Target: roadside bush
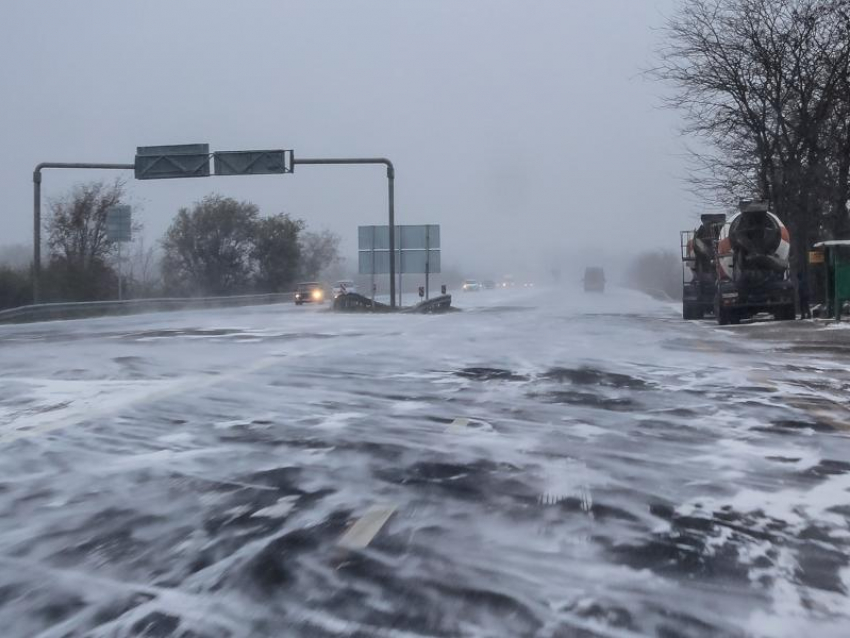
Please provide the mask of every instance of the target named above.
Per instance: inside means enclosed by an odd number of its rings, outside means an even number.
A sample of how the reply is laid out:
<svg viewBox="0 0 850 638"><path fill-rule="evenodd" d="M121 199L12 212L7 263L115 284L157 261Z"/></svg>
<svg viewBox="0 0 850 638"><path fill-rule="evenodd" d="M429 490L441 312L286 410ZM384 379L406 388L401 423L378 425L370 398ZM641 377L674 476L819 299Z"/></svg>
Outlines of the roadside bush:
<svg viewBox="0 0 850 638"><path fill-rule="evenodd" d="M32 304L32 279L29 270L18 270L7 267L0 267L0 309L12 308Z"/></svg>
<svg viewBox="0 0 850 638"><path fill-rule="evenodd" d="M675 253L668 251L658 251L640 254L633 262L628 272L626 283L631 288L639 290L659 299L665 299L680 300L682 293L682 263L680 257Z"/></svg>

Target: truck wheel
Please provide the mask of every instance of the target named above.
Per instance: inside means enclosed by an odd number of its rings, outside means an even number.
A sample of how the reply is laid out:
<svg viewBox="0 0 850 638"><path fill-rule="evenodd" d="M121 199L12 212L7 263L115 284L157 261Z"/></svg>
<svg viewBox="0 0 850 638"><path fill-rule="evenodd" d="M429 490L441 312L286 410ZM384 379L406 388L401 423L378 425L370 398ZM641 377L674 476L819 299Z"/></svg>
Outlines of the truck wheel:
<svg viewBox="0 0 850 638"><path fill-rule="evenodd" d="M790 321L796 319L796 310L794 305L788 305L780 307L774 314L775 321Z"/></svg>
<svg viewBox="0 0 850 638"><path fill-rule="evenodd" d="M693 320L702 318L702 313L700 309L693 304L683 302L683 320Z"/></svg>

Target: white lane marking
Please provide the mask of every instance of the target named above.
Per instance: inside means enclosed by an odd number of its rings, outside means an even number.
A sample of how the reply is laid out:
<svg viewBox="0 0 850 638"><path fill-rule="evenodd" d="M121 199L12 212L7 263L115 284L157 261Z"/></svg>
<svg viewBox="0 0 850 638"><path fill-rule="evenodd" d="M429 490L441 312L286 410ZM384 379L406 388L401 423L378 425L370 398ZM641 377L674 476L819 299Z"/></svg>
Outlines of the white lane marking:
<svg viewBox="0 0 850 638"><path fill-rule="evenodd" d="M296 495L291 495L280 498L275 504L256 511L250 516L253 518L259 517L276 518L284 518L293 510L300 496Z"/></svg>
<svg viewBox="0 0 850 638"><path fill-rule="evenodd" d="M369 544L386 523L395 511L395 506L372 506L367 512L348 529L338 541L338 545L346 549L362 549L368 546Z"/></svg>
<svg viewBox="0 0 850 638"><path fill-rule="evenodd" d="M469 424L469 419L463 418L457 418L452 421L452 423L446 428L446 432L451 433L458 433L463 431Z"/></svg>

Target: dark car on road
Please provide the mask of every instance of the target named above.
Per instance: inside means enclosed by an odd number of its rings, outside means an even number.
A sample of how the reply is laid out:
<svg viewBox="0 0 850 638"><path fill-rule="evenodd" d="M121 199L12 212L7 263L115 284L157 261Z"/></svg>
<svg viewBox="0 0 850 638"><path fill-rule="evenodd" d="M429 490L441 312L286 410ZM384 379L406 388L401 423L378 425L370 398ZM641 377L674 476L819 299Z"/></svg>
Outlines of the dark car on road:
<svg viewBox="0 0 850 638"><path fill-rule="evenodd" d="M604 292L605 286L605 276L603 268L599 267L587 267L584 274L583 284L585 292Z"/></svg>
<svg viewBox="0 0 850 638"><path fill-rule="evenodd" d="M324 287L320 283L314 282L298 283L295 294L295 304L300 305L304 303L324 303L325 297Z"/></svg>

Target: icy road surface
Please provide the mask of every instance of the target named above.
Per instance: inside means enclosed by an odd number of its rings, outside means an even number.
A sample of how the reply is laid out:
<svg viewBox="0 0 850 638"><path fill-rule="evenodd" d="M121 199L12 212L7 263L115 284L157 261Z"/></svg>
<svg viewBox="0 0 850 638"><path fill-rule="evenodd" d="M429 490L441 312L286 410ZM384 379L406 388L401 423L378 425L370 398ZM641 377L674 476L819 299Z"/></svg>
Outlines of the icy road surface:
<svg viewBox="0 0 850 638"><path fill-rule="evenodd" d="M462 313L432 316L337 316L319 307L275 306L0 327L0 635L17 637L466 636L850 636L850 455L847 354L799 351L781 341L749 338L747 326L721 330L710 323L682 322L676 307L620 290L601 296L520 290L456 295Z"/></svg>

